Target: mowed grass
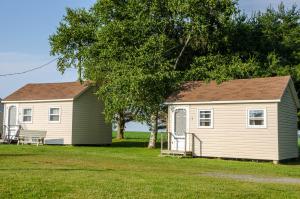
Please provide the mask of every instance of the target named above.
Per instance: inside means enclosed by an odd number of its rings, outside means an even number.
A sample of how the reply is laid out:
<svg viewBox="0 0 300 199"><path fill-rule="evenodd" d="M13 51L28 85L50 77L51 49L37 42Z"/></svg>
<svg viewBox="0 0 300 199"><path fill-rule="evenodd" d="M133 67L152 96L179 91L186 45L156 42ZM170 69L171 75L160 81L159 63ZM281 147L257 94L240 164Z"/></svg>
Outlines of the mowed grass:
<svg viewBox="0 0 300 199"><path fill-rule="evenodd" d="M262 183L246 182L230 179L208 177L200 174L210 172L223 173L246 174L256 175L262 177L291 177L300 178L300 162L281 165L274 165L268 162L264 163L212 159L159 157L160 149L151 150L146 148L149 134L145 133L126 133L126 140L122 141L114 140L112 146L100 147L49 146L32 146L0 145L0 198L119 198L300 198L300 185L294 184Z"/></svg>

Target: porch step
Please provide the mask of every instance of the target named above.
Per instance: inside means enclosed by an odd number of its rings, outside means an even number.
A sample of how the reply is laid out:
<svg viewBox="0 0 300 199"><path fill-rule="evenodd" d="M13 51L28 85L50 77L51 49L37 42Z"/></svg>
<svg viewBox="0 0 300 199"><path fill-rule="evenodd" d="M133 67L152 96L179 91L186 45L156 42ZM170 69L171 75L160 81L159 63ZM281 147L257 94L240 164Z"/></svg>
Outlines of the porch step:
<svg viewBox="0 0 300 199"><path fill-rule="evenodd" d="M161 153L162 156L176 156L189 157L193 157L193 155L192 151L187 151L183 152L185 151L171 150L162 150Z"/></svg>

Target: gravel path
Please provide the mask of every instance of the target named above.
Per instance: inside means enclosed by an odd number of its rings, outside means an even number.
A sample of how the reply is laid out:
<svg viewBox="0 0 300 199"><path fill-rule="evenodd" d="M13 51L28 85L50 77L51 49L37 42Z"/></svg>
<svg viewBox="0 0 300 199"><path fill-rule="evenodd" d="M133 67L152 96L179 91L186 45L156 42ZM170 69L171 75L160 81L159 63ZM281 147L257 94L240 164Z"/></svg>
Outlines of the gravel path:
<svg viewBox="0 0 300 199"><path fill-rule="evenodd" d="M215 173L212 172L210 173L204 173L200 175L205 176L206 176L218 178L227 178L232 179L249 182L272 183L276 183L291 184L300 184L300 178L279 177L264 177L252 175L236 174Z"/></svg>

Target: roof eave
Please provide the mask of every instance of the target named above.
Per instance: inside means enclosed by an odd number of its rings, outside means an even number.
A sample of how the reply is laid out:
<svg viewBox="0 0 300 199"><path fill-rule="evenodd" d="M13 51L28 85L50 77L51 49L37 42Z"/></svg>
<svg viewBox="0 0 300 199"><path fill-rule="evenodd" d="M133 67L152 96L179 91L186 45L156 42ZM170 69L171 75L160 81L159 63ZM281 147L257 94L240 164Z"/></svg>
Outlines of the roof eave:
<svg viewBox="0 0 300 199"><path fill-rule="evenodd" d="M163 104L168 105L193 105L210 104L235 104L252 103L277 103L281 101L281 99L273 99L271 100L242 100L224 101L205 101L199 102L201 101L185 102L166 102Z"/></svg>
<svg viewBox="0 0 300 199"><path fill-rule="evenodd" d="M4 100L0 102L5 104L6 103L30 103L45 102L61 102L72 101L75 99L73 98L69 98L67 99L53 99L37 100Z"/></svg>

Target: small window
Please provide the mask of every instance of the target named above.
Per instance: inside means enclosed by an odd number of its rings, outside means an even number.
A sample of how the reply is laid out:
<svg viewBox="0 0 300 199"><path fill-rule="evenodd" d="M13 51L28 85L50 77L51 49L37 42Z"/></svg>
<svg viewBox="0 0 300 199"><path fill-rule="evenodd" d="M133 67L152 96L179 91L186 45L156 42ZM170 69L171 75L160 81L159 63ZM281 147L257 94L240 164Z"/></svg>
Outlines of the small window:
<svg viewBox="0 0 300 199"><path fill-rule="evenodd" d="M60 122L60 108L50 108L49 113L49 121L52 122Z"/></svg>
<svg viewBox="0 0 300 199"><path fill-rule="evenodd" d="M198 110L199 121L198 126L200 128L212 128L213 126L213 111L211 110Z"/></svg>
<svg viewBox="0 0 300 199"><path fill-rule="evenodd" d="M32 121L32 109L30 108L24 108L23 111L23 117L22 115L23 119L23 122L26 123L31 123Z"/></svg>
<svg viewBox="0 0 300 199"><path fill-rule="evenodd" d="M266 126L266 110L264 109L249 109L248 112L248 127L251 128L265 128Z"/></svg>

